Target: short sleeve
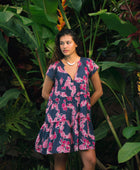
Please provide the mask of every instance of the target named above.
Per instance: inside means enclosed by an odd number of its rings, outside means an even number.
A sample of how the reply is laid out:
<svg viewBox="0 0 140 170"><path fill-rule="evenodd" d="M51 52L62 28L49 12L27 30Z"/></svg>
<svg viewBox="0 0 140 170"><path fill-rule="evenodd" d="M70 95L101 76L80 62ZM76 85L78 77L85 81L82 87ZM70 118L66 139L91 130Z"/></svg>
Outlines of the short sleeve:
<svg viewBox="0 0 140 170"><path fill-rule="evenodd" d="M51 64L48 69L46 73L46 74L53 82L55 80L56 70L56 62L55 64Z"/></svg>
<svg viewBox="0 0 140 170"><path fill-rule="evenodd" d="M90 74L89 72L89 78L91 78L94 73L99 69L99 66L91 59L90 58L87 62L88 68L89 66L89 70Z"/></svg>

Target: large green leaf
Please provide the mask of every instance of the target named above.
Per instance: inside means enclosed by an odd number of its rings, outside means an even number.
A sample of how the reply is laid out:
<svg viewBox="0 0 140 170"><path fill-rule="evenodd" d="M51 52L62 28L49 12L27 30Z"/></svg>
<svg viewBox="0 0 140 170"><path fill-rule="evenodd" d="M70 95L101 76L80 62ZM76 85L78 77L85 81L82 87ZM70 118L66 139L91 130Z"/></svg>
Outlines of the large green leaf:
<svg viewBox="0 0 140 170"><path fill-rule="evenodd" d="M121 163L128 161L130 159L138 153L140 152L140 142L131 142L133 143L128 142L127 143L126 142L120 150L119 149L118 156L118 162Z"/></svg>
<svg viewBox="0 0 140 170"><path fill-rule="evenodd" d="M138 131L139 130L140 132L140 126L135 126L137 127L131 126L130 127L126 127L123 131L123 136L127 138L128 139L132 137L134 134L135 136L136 131Z"/></svg>
<svg viewBox="0 0 140 170"><path fill-rule="evenodd" d="M106 120L102 122L98 127L98 129L97 127L94 131L96 141L103 139L105 137L106 137L107 134L110 129L110 128L107 121ZM118 128L119 127L125 122L124 115L122 114L117 116L112 116L110 119L114 127L114 128Z"/></svg>
<svg viewBox="0 0 140 170"><path fill-rule="evenodd" d="M11 131L9 130L15 131L20 133L20 134L25 136L27 134L24 131L25 127L26 128L30 129L30 127L28 123L32 121L27 117L27 115L30 111L27 106L29 105L24 105L28 102L25 101L22 105L17 103L18 102L12 103L14 102L10 102L8 106L4 108L5 116L5 122L3 124L4 130L7 132Z"/></svg>
<svg viewBox="0 0 140 170"><path fill-rule="evenodd" d="M122 94L124 95L125 93L125 85L126 85L124 77L122 76L120 72L119 72L115 69L113 68L109 68L111 69L108 69L104 71L102 71L100 75L101 75L101 80L103 81L110 87L114 90L116 90Z"/></svg>
<svg viewBox="0 0 140 170"><path fill-rule="evenodd" d="M120 63L113 61L105 61L101 62L98 62L98 65L101 66L102 70L103 71L112 67L120 68L123 69L127 71L131 71L140 70L140 64L134 63L135 62L124 63Z"/></svg>
<svg viewBox="0 0 140 170"><path fill-rule="evenodd" d="M2 97L0 97L0 108L1 108L7 105L8 101L12 99L17 99L20 93L21 92L17 89L10 89L8 90L4 93Z"/></svg>
<svg viewBox="0 0 140 170"><path fill-rule="evenodd" d="M32 3L37 6L43 9L46 8L46 12L49 14L56 14L56 12L58 5L58 0L46 0L48 1L44 0L31 0Z"/></svg>
<svg viewBox="0 0 140 170"><path fill-rule="evenodd" d="M52 29L52 25L53 27L56 26L57 22L57 15L55 14L50 15L46 13L45 13L44 9L41 8L37 6L31 5L30 6L30 12L32 16L32 20L36 23L41 24L39 25L43 25L51 29Z"/></svg>
<svg viewBox="0 0 140 170"><path fill-rule="evenodd" d="M22 43L26 45L32 49L35 49L37 46L36 41L32 33L28 27L24 25L23 24L21 20L14 15L10 20L9 19L7 23L7 20L2 20L2 22L0 22L0 26L9 37L12 36L18 37L17 38L18 40L22 42ZM1 12L0 14L0 18L1 18L3 14ZM8 12L3 12L6 13Z"/></svg>
<svg viewBox="0 0 140 170"><path fill-rule="evenodd" d="M88 14L91 16L100 15L101 18L106 25L109 29L117 31L121 36L126 37L131 34L135 32L136 32L137 28L135 26L128 22L121 20L117 14L108 12L105 12L105 10L100 11L95 13Z"/></svg>
<svg viewBox="0 0 140 170"><path fill-rule="evenodd" d="M68 6L71 8L73 8L76 12L80 13L80 12L82 5L82 0L68 0L66 1Z"/></svg>
<svg viewBox="0 0 140 170"><path fill-rule="evenodd" d="M101 18L107 26L109 29L114 30L118 32L119 32L119 34L123 36L127 36L135 32L137 29L135 26L128 22L126 22L120 19L119 16L114 13L108 13L110 12L102 14L101 13Z"/></svg>
<svg viewBox="0 0 140 170"><path fill-rule="evenodd" d="M8 54L8 44L3 36L1 30L0 33L0 50L5 53Z"/></svg>
<svg viewBox="0 0 140 170"><path fill-rule="evenodd" d="M0 23L4 23L9 21L15 14L9 11L4 11L6 12L0 12Z"/></svg>

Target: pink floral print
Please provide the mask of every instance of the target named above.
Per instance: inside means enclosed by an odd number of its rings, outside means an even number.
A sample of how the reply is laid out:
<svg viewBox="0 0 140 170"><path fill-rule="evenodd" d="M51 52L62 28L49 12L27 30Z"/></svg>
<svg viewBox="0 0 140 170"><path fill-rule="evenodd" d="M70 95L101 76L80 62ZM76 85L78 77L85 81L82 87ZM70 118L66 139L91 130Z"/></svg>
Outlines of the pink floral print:
<svg viewBox="0 0 140 170"><path fill-rule="evenodd" d="M43 124L40 129L39 133L37 136L35 144L35 150L40 153L45 154L64 153L68 153L80 150L86 150L95 148L95 139L93 131L93 127L90 116L91 112L90 99L89 85L89 81L90 77L94 74L99 67L94 63L94 61L88 58L81 57L80 61L78 63L78 69L73 81L70 75L64 70L64 64L60 61L55 62L55 63L50 65L47 71L46 75L50 77L54 81L54 85L50 94L46 109L45 120Z"/></svg>

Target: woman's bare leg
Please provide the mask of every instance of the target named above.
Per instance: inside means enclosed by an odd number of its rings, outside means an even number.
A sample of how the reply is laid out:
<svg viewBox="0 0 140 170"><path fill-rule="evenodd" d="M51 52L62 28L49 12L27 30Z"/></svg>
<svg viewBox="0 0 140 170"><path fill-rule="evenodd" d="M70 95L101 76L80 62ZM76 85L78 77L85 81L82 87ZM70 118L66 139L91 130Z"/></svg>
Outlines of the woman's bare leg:
<svg viewBox="0 0 140 170"><path fill-rule="evenodd" d="M83 164L83 170L95 170L96 160L96 155L95 150L91 149L92 150L80 151L80 153Z"/></svg>
<svg viewBox="0 0 140 170"><path fill-rule="evenodd" d="M54 154L54 170L66 170L67 154Z"/></svg>

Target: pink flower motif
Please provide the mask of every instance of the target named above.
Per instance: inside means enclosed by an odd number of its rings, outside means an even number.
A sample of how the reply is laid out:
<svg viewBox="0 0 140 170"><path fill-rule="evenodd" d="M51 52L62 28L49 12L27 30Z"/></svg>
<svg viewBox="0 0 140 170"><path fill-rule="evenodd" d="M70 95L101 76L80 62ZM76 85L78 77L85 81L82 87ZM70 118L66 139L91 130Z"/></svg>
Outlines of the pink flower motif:
<svg viewBox="0 0 140 170"><path fill-rule="evenodd" d="M100 67L96 65L93 61L94 60L89 59L89 62L87 59L86 63L90 70L91 71L95 70L93 69L98 69Z"/></svg>
<svg viewBox="0 0 140 170"><path fill-rule="evenodd" d="M47 74L50 70L51 69L55 69L58 63L58 61L54 62L56 63L50 65L46 73Z"/></svg>
<svg viewBox="0 0 140 170"><path fill-rule="evenodd" d="M61 78L60 80L60 84L61 86L63 82L63 78Z"/></svg>
<svg viewBox="0 0 140 170"><path fill-rule="evenodd" d="M61 121L66 121L66 115L64 115L61 117Z"/></svg>
<svg viewBox="0 0 140 170"><path fill-rule="evenodd" d="M70 77L68 77L64 85L65 87L69 87L71 90L70 82L71 84L71 80Z"/></svg>
<svg viewBox="0 0 140 170"><path fill-rule="evenodd" d="M49 144L48 150L49 152L52 151L52 147L53 145L51 141Z"/></svg>
<svg viewBox="0 0 140 170"><path fill-rule="evenodd" d="M60 142L58 143L62 144L58 147L57 146L57 151L59 152L63 152L66 153L70 151L70 142L65 140L60 139Z"/></svg>
<svg viewBox="0 0 140 170"><path fill-rule="evenodd" d="M78 67L81 66L81 62L79 60L78 65Z"/></svg>
<svg viewBox="0 0 140 170"><path fill-rule="evenodd" d="M71 96L75 96L74 95L76 92L76 86L72 86L72 89Z"/></svg>
<svg viewBox="0 0 140 170"><path fill-rule="evenodd" d="M72 97L70 96L68 97L67 98L68 101L72 101Z"/></svg>
<svg viewBox="0 0 140 170"><path fill-rule="evenodd" d="M87 110L90 110L91 108L91 107L90 103L87 103Z"/></svg>
<svg viewBox="0 0 140 170"><path fill-rule="evenodd" d="M38 145L40 141L40 138L38 134L35 145L35 148L37 152L41 152L42 150L42 145Z"/></svg>
<svg viewBox="0 0 140 170"><path fill-rule="evenodd" d="M80 89L82 90L84 88L84 84L80 84Z"/></svg>
<svg viewBox="0 0 140 170"><path fill-rule="evenodd" d="M36 144L38 144L40 140L40 138L38 134L36 141Z"/></svg>
<svg viewBox="0 0 140 170"><path fill-rule="evenodd" d="M55 101L58 103L60 99L59 98L55 98Z"/></svg>
<svg viewBox="0 0 140 170"><path fill-rule="evenodd" d="M58 66L57 68L59 72L64 73L64 71L61 66Z"/></svg>
<svg viewBox="0 0 140 170"><path fill-rule="evenodd" d="M80 150L88 149L90 147L90 143L87 139L83 138L84 139L81 139L82 144L79 146Z"/></svg>
<svg viewBox="0 0 140 170"><path fill-rule="evenodd" d="M66 95L67 97L66 92L61 92L61 94L59 94L63 97L66 97Z"/></svg>
<svg viewBox="0 0 140 170"><path fill-rule="evenodd" d="M65 103L62 103L62 107L64 111L67 111L67 107Z"/></svg>
<svg viewBox="0 0 140 170"><path fill-rule="evenodd" d="M87 105L87 100L83 100L80 104L81 107L83 107Z"/></svg>
<svg viewBox="0 0 140 170"><path fill-rule="evenodd" d="M38 152L42 152L42 145L38 145L36 148L37 153Z"/></svg>
<svg viewBox="0 0 140 170"><path fill-rule="evenodd" d="M79 83L82 83L83 81L83 79L79 77L75 77L75 81Z"/></svg>
<svg viewBox="0 0 140 170"><path fill-rule="evenodd" d="M87 76L89 75L89 72L86 66L84 69Z"/></svg>
<svg viewBox="0 0 140 170"><path fill-rule="evenodd" d="M62 90L66 90L66 86L65 88L63 85Z"/></svg>
<svg viewBox="0 0 140 170"><path fill-rule="evenodd" d="M89 79L85 76L83 76L84 81L87 82L88 80Z"/></svg>
<svg viewBox="0 0 140 170"><path fill-rule="evenodd" d="M50 122L52 122L52 118L49 113L47 115L49 123Z"/></svg>
<svg viewBox="0 0 140 170"><path fill-rule="evenodd" d="M47 138L43 143L43 148L47 148L48 140Z"/></svg>

